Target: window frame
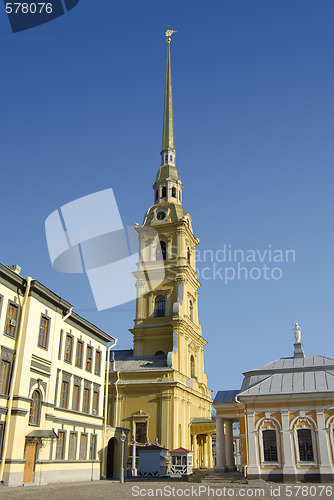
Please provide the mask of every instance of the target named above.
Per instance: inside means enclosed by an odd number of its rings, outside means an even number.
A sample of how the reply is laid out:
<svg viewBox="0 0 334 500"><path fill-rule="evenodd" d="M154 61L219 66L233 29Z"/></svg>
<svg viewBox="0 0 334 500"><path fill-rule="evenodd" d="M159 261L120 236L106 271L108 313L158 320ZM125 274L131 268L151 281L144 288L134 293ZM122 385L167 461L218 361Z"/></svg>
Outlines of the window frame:
<svg viewBox="0 0 334 500"><path fill-rule="evenodd" d="M58 430L58 435L56 449L55 460L64 460L65 453L66 437L66 431L62 429ZM61 440L60 441L60 436L62 436Z"/></svg>
<svg viewBox="0 0 334 500"><path fill-rule="evenodd" d="M87 344L86 349L86 357L85 370L90 373L92 372L93 360L93 346L89 344ZM91 354L90 357L88 356L88 352L92 353Z"/></svg>
<svg viewBox="0 0 334 500"><path fill-rule="evenodd" d="M85 433L81 433L80 438L79 458L79 460L84 461L88 460L87 459L87 448L88 438L88 434L84 432ZM84 449L83 446L82 446L84 443Z"/></svg>
<svg viewBox="0 0 334 500"><path fill-rule="evenodd" d="M94 375L99 376L101 375L101 365L102 355L102 351L98 349L96 349L95 352L95 362L94 371ZM98 360L96 359L99 358Z"/></svg>
<svg viewBox="0 0 334 500"><path fill-rule="evenodd" d="M42 399L40 390L36 389L32 392L31 399L31 400L29 412L29 416L28 425L35 426L40 426L41 408ZM34 396L35 392L38 396L38 400L34 400ZM34 420L32 420L33 415L34 416Z"/></svg>
<svg viewBox="0 0 334 500"><path fill-rule="evenodd" d="M38 338L37 347L41 348L45 350L48 350L49 340L49 334L50 330L51 318L47 316L48 315L42 313L41 315L40 322ZM45 338L45 345L43 345L40 343L41 335L42 321L45 320L47 321L46 327Z"/></svg>
<svg viewBox="0 0 334 500"><path fill-rule="evenodd" d="M64 362L71 364L72 364L73 345L73 335L69 333L66 333L64 351ZM70 339L70 343L68 353L67 350L68 346L67 343L68 339Z"/></svg>
<svg viewBox="0 0 334 500"><path fill-rule="evenodd" d="M90 388L86 387L84 387L83 393L82 408L82 412L87 414L89 413L90 405L90 392L91 392ZM88 395L87 399L86 396L86 395Z"/></svg>
<svg viewBox="0 0 334 500"><path fill-rule="evenodd" d="M78 339L77 342L76 351L75 362L75 366L81 368L82 368L83 362L84 343L85 342L80 339ZM80 358L78 361L79 346L80 344Z"/></svg>
<svg viewBox="0 0 334 500"><path fill-rule="evenodd" d="M155 297L154 302L154 318L157 318L166 317L166 297L163 295L159 295ZM159 305L160 303L163 304L163 308L160 306ZM157 300L161 298L163 298L163 300Z"/></svg>
<svg viewBox="0 0 334 500"><path fill-rule="evenodd" d="M1 376L0 383L0 387L3 386L3 391L2 393L0 388L0 395L4 395L4 396L8 395L9 389L9 383L12 363L9 361L4 359L0 359L0 378ZM2 369L3 365L7 367L6 372L7 373L3 374ZM4 380L1 380L3 376L4 374Z"/></svg>
<svg viewBox="0 0 334 500"><path fill-rule="evenodd" d="M11 300L8 301L8 302L6 318L4 328L4 335L10 338L15 340L16 338L17 329L20 315L20 305ZM13 328L13 334L8 333L7 330L9 326L9 324L11 320L15 320L15 326L10 326L10 328ZM16 315L14 319L12 316L9 316L10 312L10 310L12 307L16 309Z"/></svg>
<svg viewBox="0 0 334 500"><path fill-rule="evenodd" d="M98 415L99 407L99 391L97 390L93 390L92 405L92 414L97 416ZM95 409L95 414L94 412Z"/></svg>
<svg viewBox="0 0 334 500"><path fill-rule="evenodd" d="M80 390L81 388L79 384L75 384L73 385L72 402L72 410L75 411L80 411ZM75 401L76 392L77 392L77 398ZM76 388L78 388L78 390L76 391ZM76 406L75 404L76 401Z"/></svg>
<svg viewBox="0 0 334 500"><path fill-rule="evenodd" d="M77 449L78 433L74 431L70 431L69 438L68 456L68 460L71 461L75 461L77 456ZM72 442L72 438L74 437L74 445ZM71 453L72 451L72 455Z"/></svg>
<svg viewBox="0 0 334 500"><path fill-rule="evenodd" d="M90 443L89 456L89 460L94 461L96 460L97 446L97 434L93 433L91 434Z"/></svg>
<svg viewBox="0 0 334 500"><path fill-rule="evenodd" d="M62 380L62 384L61 388L60 397L59 407L63 409L67 409L68 407L68 402L69 390L68 392L69 386L69 382L65 380ZM63 402L64 387L66 387L65 395L65 399ZM64 407L63 405L64 402Z"/></svg>

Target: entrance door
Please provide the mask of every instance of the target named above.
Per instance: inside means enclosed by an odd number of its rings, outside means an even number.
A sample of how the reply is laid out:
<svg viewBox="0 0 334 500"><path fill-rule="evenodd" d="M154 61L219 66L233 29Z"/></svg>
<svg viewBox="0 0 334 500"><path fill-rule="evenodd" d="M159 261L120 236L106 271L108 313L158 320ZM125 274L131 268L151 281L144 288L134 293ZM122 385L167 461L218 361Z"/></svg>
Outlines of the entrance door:
<svg viewBox="0 0 334 500"><path fill-rule="evenodd" d="M25 457L26 462L24 468L23 482L28 483L33 481L33 475L35 466L36 444L37 443L31 442L30 442L26 444Z"/></svg>
<svg viewBox="0 0 334 500"><path fill-rule="evenodd" d="M107 478L113 478L114 471L115 453L117 446L117 441L115 438L111 438L108 443L107 460Z"/></svg>

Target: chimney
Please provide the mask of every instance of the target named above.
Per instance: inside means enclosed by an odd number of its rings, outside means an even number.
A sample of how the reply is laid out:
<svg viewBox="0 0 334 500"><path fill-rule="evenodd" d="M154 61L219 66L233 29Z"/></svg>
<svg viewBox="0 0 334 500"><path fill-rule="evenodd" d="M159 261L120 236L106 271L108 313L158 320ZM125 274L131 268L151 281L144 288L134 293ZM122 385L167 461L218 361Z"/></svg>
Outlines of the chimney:
<svg viewBox="0 0 334 500"><path fill-rule="evenodd" d="M19 275L21 271L21 267L19 265L15 264L16 265L8 265L7 267L17 274Z"/></svg>

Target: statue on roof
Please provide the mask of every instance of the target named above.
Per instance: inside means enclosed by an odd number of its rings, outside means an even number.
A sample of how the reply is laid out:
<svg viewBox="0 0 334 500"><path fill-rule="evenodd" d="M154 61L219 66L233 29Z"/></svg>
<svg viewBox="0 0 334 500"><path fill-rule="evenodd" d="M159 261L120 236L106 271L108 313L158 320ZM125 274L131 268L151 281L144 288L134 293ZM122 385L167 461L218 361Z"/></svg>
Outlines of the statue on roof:
<svg viewBox="0 0 334 500"><path fill-rule="evenodd" d="M296 323L292 322L295 338L296 343L300 343L301 337L301 330L300 326Z"/></svg>

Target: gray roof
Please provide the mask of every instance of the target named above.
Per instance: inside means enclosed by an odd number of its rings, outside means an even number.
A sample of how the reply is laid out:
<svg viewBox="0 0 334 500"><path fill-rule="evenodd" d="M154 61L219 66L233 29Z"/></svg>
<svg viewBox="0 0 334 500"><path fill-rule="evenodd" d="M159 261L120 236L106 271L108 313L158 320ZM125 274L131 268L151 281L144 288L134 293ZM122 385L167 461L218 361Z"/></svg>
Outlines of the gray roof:
<svg viewBox="0 0 334 500"><path fill-rule="evenodd" d="M282 358L254 370L244 373L245 377L242 384L241 390L238 396L274 395L283 394L299 394L319 392L325 392L329 393L334 392L334 360L326 357L318 356L306 356L303 358Z"/></svg>
<svg viewBox="0 0 334 500"><path fill-rule="evenodd" d="M115 370L121 372L146 371L152 371L164 369L168 369L167 364L167 355L163 354L162 355L144 356L133 356L133 350L114 350L115 364ZM110 363L110 368L112 371L112 360Z"/></svg>
<svg viewBox="0 0 334 500"><path fill-rule="evenodd" d="M228 390L224 391L218 391L218 392L214 400L213 404L218 403L223 403L234 402L235 400L235 396L241 391L239 390Z"/></svg>

